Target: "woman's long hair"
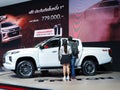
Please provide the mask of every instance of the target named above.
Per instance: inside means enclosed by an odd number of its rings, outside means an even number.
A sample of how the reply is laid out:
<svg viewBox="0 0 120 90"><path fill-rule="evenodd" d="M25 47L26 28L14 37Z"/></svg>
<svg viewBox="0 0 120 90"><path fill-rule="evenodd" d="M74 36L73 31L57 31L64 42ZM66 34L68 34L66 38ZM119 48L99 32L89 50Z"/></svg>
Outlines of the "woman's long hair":
<svg viewBox="0 0 120 90"><path fill-rule="evenodd" d="M67 53L67 41L68 40L64 39L63 40L64 52Z"/></svg>
<svg viewBox="0 0 120 90"><path fill-rule="evenodd" d="M64 45L64 52L67 53L67 45Z"/></svg>

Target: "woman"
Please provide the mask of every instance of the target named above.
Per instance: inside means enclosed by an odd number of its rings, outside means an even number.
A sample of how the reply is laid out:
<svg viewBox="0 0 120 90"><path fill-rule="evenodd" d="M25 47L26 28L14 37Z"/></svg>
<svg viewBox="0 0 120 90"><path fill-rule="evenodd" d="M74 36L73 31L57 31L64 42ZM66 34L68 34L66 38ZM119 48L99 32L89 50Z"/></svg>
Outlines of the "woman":
<svg viewBox="0 0 120 90"><path fill-rule="evenodd" d="M70 80L70 76L69 75L70 75L70 68L69 68L70 67L70 54L71 54L71 49L70 46L67 45L67 40L66 39L63 39L63 43L62 43L62 46L60 47L61 64L63 65L63 80ZM67 75L66 75L67 74ZM67 77L66 77L67 76Z"/></svg>

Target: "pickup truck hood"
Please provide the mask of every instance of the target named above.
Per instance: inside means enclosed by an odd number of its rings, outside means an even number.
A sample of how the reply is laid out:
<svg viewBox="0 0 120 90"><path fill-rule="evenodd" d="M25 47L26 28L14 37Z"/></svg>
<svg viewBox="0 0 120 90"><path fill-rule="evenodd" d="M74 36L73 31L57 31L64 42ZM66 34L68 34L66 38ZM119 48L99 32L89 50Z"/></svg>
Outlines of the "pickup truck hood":
<svg viewBox="0 0 120 90"><path fill-rule="evenodd" d="M11 53L12 55L12 53L25 52L35 52L39 49L37 48L23 48L19 49L10 50L6 53Z"/></svg>

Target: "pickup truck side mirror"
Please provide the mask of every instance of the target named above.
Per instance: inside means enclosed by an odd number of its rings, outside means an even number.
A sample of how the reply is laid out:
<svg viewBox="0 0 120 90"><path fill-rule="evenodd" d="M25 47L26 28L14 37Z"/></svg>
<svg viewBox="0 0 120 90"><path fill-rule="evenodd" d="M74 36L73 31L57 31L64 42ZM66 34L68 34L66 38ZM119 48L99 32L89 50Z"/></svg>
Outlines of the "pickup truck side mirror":
<svg viewBox="0 0 120 90"><path fill-rule="evenodd" d="M40 49L44 49L44 47L40 45Z"/></svg>

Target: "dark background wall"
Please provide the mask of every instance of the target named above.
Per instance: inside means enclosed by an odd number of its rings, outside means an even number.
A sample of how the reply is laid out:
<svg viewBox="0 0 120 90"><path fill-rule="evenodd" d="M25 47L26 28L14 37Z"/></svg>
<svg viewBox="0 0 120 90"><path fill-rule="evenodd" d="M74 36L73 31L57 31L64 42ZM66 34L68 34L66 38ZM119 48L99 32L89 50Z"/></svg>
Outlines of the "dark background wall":
<svg viewBox="0 0 120 90"><path fill-rule="evenodd" d="M41 0L33 0L35 1L31 1L23 3L13 5L0 8L0 15L7 14L11 18L17 19L19 22L19 19L21 23L16 23L22 27L22 32L23 38L20 40L13 41L6 44L3 45L5 46L0 47L0 67L2 64L2 57L5 52L11 49L14 49L24 47L31 47L43 40L51 37L38 38L34 38L34 30L37 29L42 29L53 28L54 25L59 23L62 25L63 29L63 36L68 36L68 34L73 37L81 39L83 43L83 46L88 47L109 47L112 49L112 53L113 61L111 65L104 66L106 70L111 70L120 71L120 45L120 6L119 4L115 2L111 4L110 0L99 0L96 3L96 0L91 0L92 3L89 7L85 2L88 0L65 0L67 1L61 0ZM49 5L55 7L53 6L60 5L65 5L64 9L51 12L41 13L38 14L28 15L28 11L32 10L49 7ZM35 23L29 23L30 20L33 20L37 18L41 19L42 16L46 16L55 15L55 14L59 14L64 16L62 19L42 21ZM71 14L71 10L78 11L74 13L72 12ZM108 1L108 2L104 4L104 2L102 1ZM83 11L83 6L87 6L84 9ZM115 1L120 1L118 0L112 0ZM108 7L110 6L111 8ZM78 8L81 7L80 9ZM103 9L106 8L108 9ZM68 28L69 25L69 30Z"/></svg>

